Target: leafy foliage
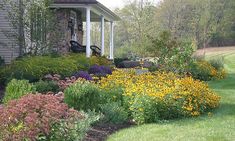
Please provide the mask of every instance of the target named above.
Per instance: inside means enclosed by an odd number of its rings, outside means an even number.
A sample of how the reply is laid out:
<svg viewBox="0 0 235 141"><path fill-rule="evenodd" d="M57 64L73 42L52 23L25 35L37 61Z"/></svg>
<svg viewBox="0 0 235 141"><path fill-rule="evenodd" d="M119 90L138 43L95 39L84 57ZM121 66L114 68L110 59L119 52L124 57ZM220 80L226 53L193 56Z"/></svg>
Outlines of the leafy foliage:
<svg viewBox="0 0 235 141"><path fill-rule="evenodd" d="M113 103L109 103L101 105L101 111L104 115L105 116L103 120L104 120L104 122L112 123L116 124L120 124L126 122L127 122L128 118L128 112L126 112L126 109L121 106L122 105L116 102L111 102Z"/></svg>
<svg viewBox="0 0 235 141"><path fill-rule="evenodd" d="M1 81L5 82L10 80L14 78L19 79L26 79L30 81L31 82L37 81L43 78L45 75L50 74L58 74L64 77L66 76L70 76L75 72L79 71L80 70L88 70L89 67L98 61L102 63L109 63L108 61L106 62L107 59L106 59L102 57L92 57L96 59L96 62L92 61L91 59L87 59L85 55L81 54L68 54L70 55L60 56L42 56L26 57L16 60L10 65L2 68L2 74L3 78L1 78ZM101 64L104 65L108 65L106 64Z"/></svg>
<svg viewBox="0 0 235 141"><path fill-rule="evenodd" d="M70 86L66 89L65 88L64 94L65 92L64 99L65 103L66 103L70 106L68 107L72 107L77 110L83 110L87 111L90 110L97 109L100 101L100 91L93 83L85 81L78 81L78 82Z"/></svg>
<svg viewBox="0 0 235 141"><path fill-rule="evenodd" d="M93 112L89 112L88 114L81 112L79 113L84 117L74 117L67 119L64 120L64 119L57 123L52 125L52 129L49 136L41 136L40 139L37 140L42 141L49 141L47 140L56 141L62 141L60 140L67 141L78 141L83 140L86 134L86 133L90 128L91 124L92 124L100 119L100 116Z"/></svg>
<svg viewBox="0 0 235 141"><path fill-rule="evenodd" d="M35 92L35 87L26 80L19 80L13 79L12 81L8 83L3 101L5 104L9 102L9 101L14 99L18 99L25 95Z"/></svg>
<svg viewBox="0 0 235 141"><path fill-rule="evenodd" d="M66 104L61 103L60 99L54 96L46 95L30 95L25 96L18 100L14 100L9 102L6 106L0 109L1 114L0 121L0 140L36 140L41 136L48 137L53 129L52 129L54 124L58 123L62 120L69 120L69 123L73 124L70 120L73 119L72 121L78 119L84 118L78 112L68 108Z"/></svg>
<svg viewBox="0 0 235 141"><path fill-rule="evenodd" d="M53 92L55 93L59 91L59 87L57 83L53 81L42 81L41 79L41 81L34 83L34 85L36 89L37 92L42 93Z"/></svg>
<svg viewBox="0 0 235 141"><path fill-rule="evenodd" d="M191 74L193 78L205 81L208 81L214 79L222 79L226 77L226 73L224 69L225 68L221 68L223 65L222 64L217 62L213 64L212 62L212 64L218 68L219 68L218 70L214 67L208 62L204 60L200 60L202 61L197 61L193 62L190 66L189 71Z"/></svg>
<svg viewBox="0 0 235 141"><path fill-rule="evenodd" d="M213 58L215 59L210 59L209 62L211 65L212 66L217 70L220 70L224 69L224 58L220 57L221 58L215 58L217 59Z"/></svg>
<svg viewBox="0 0 235 141"><path fill-rule="evenodd" d="M117 45L116 54L119 57L123 56L127 57L129 52L133 53L137 53L140 57L145 57L152 53L146 49L150 44L151 40L146 36L157 37L163 31L169 31L173 36L180 40L192 42L196 45L194 49L199 48L211 46L217 46L234 45L234 40L235 33L234 26L235 12L234 8L235 4L234 0L214 0L213 2L209 0L165 0L157 3L157 4L152 1L146 0L130 0L121 8L115 11L121 17L122 21L117 23L116 34L116 47Z"/></svg>
<svg viewBox="0 0 235 141"><path fill-rule="evenodd" d="M158 65L162 66L160 68L164 70L167 70L179 72L185 72L187 67L191 62L191 58L193 51L193 47L191 43L186 43L178 41L177 40L172 38L170 33L168 32L162 32L159 37L159 38L152 39L152 44L148 49L148 51L152 53L152 55L158 57Z"/></svg>

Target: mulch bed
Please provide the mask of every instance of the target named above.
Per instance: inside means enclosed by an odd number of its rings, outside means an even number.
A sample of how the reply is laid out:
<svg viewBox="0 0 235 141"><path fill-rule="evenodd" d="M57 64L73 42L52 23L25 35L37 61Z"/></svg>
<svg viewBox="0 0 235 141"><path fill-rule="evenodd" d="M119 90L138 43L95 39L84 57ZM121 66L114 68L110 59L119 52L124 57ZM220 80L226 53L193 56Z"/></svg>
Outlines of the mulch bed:
<svg viewBox="0 0 235 141"><path fill-rule="evenodd" d="M131 127L132 126L134 125L132 123L128 123L126 124L121 124L117 125L111 124L100 124L96 125L90 129L91 130L87 133L85 138L84 141L105 141L109 135L110 135L122 129Z"/></svg>

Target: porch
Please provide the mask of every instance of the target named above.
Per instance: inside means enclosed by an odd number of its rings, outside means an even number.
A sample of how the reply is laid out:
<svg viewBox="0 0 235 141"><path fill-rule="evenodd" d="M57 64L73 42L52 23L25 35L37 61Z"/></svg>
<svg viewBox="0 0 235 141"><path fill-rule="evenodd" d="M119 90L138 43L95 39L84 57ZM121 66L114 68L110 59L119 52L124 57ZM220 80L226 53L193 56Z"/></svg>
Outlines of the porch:
<svg viewBox="0 0 235 141"><path fill-rule="evenodd" d="M101 51L101 55L102 57L105 53L105 23L109 23L110 28L109 39L110 37L109 50L109 59L114 59L114 22L120 20L120 18L114 13L106 7L97 1L95 0L55 0L53 4L52 3L51 8L56 9L57 17L63 15L62 18L57 18L59 23L65 34L63 41L66 44L72 40L77 42L81 44L83 44L83 35L84 37L83 22L87 23L86 24L85 29L85 35L86 57L90 57L92 53L91 48L91 22L100 22L100 30L101 44L96 46L100 46Z"/></svg>

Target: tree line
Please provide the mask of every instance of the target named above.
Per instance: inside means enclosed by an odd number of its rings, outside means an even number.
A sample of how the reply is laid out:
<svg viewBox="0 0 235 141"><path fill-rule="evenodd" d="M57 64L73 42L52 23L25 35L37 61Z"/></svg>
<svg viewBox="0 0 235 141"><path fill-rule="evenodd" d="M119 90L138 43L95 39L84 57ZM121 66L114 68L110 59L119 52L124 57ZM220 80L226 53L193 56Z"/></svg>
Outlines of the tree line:
<svg viewBox="0 0 235 141"><path fill-rule="evenodd" d="M195 48L203 48L213 46L226 46L235 44L235 0L163 0L157 3L154 3L154 0L127 0L127 4L123 8L114 10L120 16L122 20L116 24L116 37L115 41L117 53L118 56L124 56L128 54L126 53L134 52L142 56L146 56L149 54L148 49L151 45L151 38L157 37L161 32L166 31L170 32L173 38L183 41L195 43Z"/></svg>

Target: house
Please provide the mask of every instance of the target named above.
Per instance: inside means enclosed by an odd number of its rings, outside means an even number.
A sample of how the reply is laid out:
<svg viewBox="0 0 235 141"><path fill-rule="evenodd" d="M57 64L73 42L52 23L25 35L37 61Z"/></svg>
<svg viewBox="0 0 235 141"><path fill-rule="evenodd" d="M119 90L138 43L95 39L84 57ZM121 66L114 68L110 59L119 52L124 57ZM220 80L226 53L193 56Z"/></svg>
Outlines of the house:
<svg viewBox="0 0 235 141"><path fill-rule="evenodd" d="M11 35L15 33L13 32L18 32L12 28L10 23L7 19L8 14L7 10L4 10L0 9L0 57L5 60L5 63L9 63L15 58L19 56L19 47L16 43L15 38L12 36ZM3 0L0 0L0 4L3 4Z"/></svg>
<svg viewBox="0 0 235 141"><path fill-rule="evenodd" d="M55 29L60 31L64 35L59 38L61 38L58 42L60 52L61 51L68 51L70 47L70 41L73 40L77 41L78 43L86 45L86 56L89 57L91 56L91 48L90 50L91 42L91 22L100 22L101 30L101 45L97 45L101 47L101 55L104 55L105 49L104 41L105 33L105 23L110 23L110 47L109 60L114 58L113 52L114 48L114 22L120 19L118 16L98 1L94 0L54 0L53 4L51 4L50 8L56 11L57 22L60 28ZM1 30L0 39L0 56L5 59L5 63L10 63L13 59L19 55L19 47L11 42L11 39L7 38ZM9 22L3 17L8 15L5 11L1 11L0 18L0 29L4 29L5 27L10 28ZM83 29L83 23L85 23L85 29ZM86 40L83 44L83 36Z"/></svg>

